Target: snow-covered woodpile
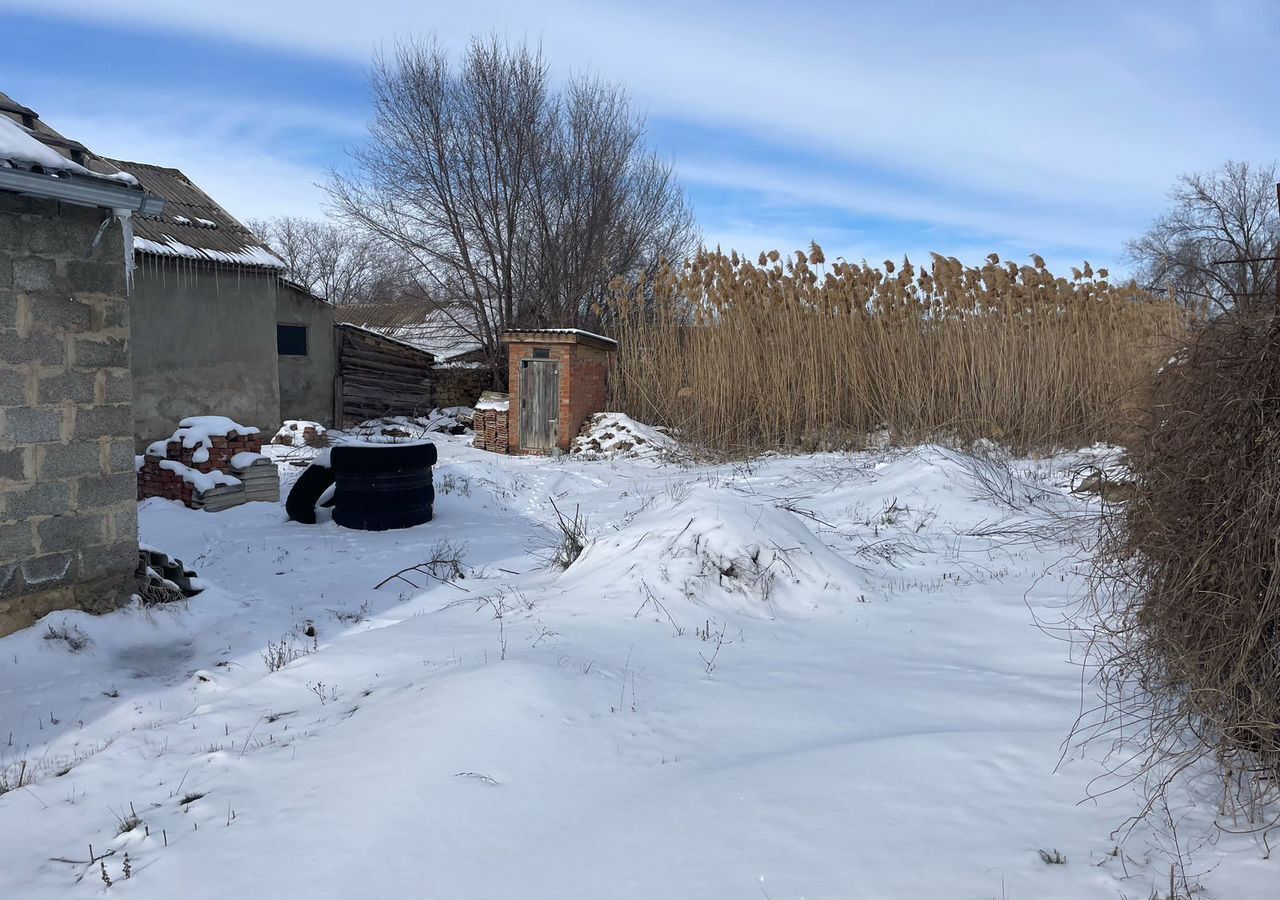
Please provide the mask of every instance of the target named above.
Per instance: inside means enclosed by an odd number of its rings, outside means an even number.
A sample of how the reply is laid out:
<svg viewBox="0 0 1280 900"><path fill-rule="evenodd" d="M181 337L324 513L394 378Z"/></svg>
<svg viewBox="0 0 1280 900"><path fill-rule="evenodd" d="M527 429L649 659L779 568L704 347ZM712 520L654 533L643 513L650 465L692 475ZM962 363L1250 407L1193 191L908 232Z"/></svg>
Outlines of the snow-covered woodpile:
<svg viewBox="0 0 1280 900"><path fill-rule="evenodd" d="M473 446L479 449L505 454L509 452L509 402L508 395L495 392L485 392L475 407Z"/></svg>
<svg viewBox="0 0 1280 900"><path fill-rule="evenodd" d="M276 502L279 498L278 473L273 461L261 455L262 441L257 428L241 425L228 418L219 416L200 416L183 419L171 437L151 444L137 462L139 500L154 497L176 500L191 508L218 511L247 502L258 500Z"/></svg>

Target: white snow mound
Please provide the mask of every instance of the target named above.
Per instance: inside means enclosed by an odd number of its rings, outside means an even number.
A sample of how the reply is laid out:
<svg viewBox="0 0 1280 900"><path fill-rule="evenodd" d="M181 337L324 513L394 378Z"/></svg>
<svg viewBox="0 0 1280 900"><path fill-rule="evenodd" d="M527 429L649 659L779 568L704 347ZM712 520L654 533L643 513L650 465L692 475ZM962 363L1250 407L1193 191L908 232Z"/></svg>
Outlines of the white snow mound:
<svg viewBox="0 0 1280 900"><path fill-rule="evenodd" d="M658 455L675 447L675 440L659 428L638 422L625 414L616 412L606 412L593 415L587 421L580 435L573 440L570 453L591 456L635 458Z"/></svg>
<svg viewBox="0 0 1280 900"><path fill-rule="evenodd" d="M675 617L682 600L710 610L740 612L760 616L809 615L820 610L866 599L859 568L832 551L792 513L759 500L731 497L703 487L675 506L644 512L618 530L592 538L578 558L557 582L558 586L586 596L627 603L661 616L654 599Z"/></svg>

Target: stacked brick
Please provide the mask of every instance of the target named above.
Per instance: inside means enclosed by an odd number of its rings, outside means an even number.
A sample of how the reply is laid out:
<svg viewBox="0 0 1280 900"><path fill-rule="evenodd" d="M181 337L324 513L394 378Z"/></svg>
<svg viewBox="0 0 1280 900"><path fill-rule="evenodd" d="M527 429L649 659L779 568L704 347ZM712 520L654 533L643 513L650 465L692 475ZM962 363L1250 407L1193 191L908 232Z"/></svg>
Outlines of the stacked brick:
<svg viewBox="0 0 1280 900"><path fill-rule="evenodd" d="M477 408L474 417L474 431L473 446L483 450L505 454L509 452L509 412L507 408Z"/></svg>
<svg viewBox="0 0 1280 900"><path fill-rule="evenodd" d="M193 487L184 480L177 472L160 467L158 458L141 457L138 472L137 496L139 500L155 497L179 501L189 507L193 506Z"/></svg>
<svg viewBox="0 0 1280 900"><path fill-rule="evenodd" d="M139 500L156 497L179 501L191 508L204 507L204 499L200 491L184 477L179 467L162 465L167 461L204 474L219 472L239 479L240 475L230 462L239 453L261 453L262 443L260 434L241 434L233 430L224 436L213 435L208 438L209 446L186 447L181 440L175 439L153 444L137 466L137 496Z"/></svg>

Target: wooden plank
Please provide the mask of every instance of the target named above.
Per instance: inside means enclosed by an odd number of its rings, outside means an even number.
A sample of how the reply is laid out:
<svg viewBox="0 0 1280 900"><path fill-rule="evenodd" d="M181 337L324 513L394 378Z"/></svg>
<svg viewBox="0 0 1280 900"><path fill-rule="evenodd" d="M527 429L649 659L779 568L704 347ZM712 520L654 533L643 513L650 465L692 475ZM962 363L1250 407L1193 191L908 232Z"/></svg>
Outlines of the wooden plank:
<svg viewBox="0 0 1280 900"><path fill-rule="evenodd" d="M545 360L523 360L520 371L520 446L533 450L549 450L556 446L558 433L559 391L559 367L557 362Z"/></svg>

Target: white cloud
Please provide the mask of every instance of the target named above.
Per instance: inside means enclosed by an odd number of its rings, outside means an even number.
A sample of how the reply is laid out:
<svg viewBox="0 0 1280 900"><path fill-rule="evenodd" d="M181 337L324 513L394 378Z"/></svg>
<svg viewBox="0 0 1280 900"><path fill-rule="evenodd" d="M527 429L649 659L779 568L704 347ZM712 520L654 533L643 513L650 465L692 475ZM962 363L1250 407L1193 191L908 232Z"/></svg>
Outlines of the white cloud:
<svg viewBox="0 0 1280 900"><path fill-rule="evenodd" d="M320 186L329 179L325 167L307 160L292 136L296 129L325 132L334 140L353 140L362 134L363 122L351 123L310 107L284 104L224 103L214 96L202 97L167 92L162 88L132 92L128 115L121 115L108 89L100 86L73 90L50 90L47 96L32 99L43 119L62 133L81 142L103 156L179 169L238 219L291 215L321 218L326 195Z"/></svg>
<svg viewBox="0 0 1280 900"><path fill-rule="evenodd" d="M687 182L755 192L771 202L836 210L863 217L875 217L924 226L945 226L972 235L987 235L993 241L1013 241L1020 245L1086 247L1117 245L1133 232L1133 222L1099 227L1089 213L1063 206L1029 210L987 209L921 194L871 177L852 180L818 172L737 163L732 160L718 159L702 161L685 161L679 168Z"/></svg>
<svg viewBox="0 0 1280 900"><path fill-rule="evenodd" d="M761 3L696 5L668 2L629 6L564 1L433 4L428 17L414 0L365 0L356 16L348 3L226 0L217 4L135 0L123 8L106 8L94 0L7 4L117 23L133 21L359 62L397 38L434 29L451 46L488 29L541 42L556 71L589 69L624 83L653 116L742 136L741 154L729 160L678 160L686 177L734 188L752 187L793 203L812 203L1045 244L1113 247L1157 210L1176 174L1217 165L1228 157L1267 159L1276 153L1275 124L1256 113L1273 88L1266 78L1267 43L1277 24L1275 7L1260 3L1159 2L1148 4L1018 4L999 9L911 2L794 7ZM844 185L785 159L799 152L832 158L866 174Z"/></svg>

